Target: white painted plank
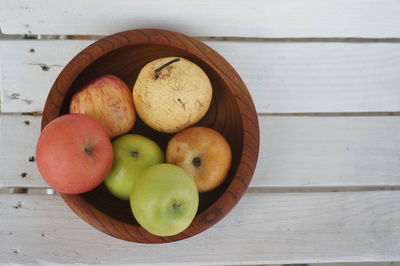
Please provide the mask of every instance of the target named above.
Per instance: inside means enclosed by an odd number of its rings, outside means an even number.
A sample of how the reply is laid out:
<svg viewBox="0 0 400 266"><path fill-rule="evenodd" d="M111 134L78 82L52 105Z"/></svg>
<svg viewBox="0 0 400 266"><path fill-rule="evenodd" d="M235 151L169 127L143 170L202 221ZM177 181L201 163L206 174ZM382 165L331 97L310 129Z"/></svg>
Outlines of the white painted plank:
<svg viewBox="0 0 400 266"><path fill-rule="evenodd" d="M400 262L360 262L358 263L352 263L348 266L400 266ZM311 266L346 266L342 263L318 263L310 265Z"/></svg>
<svg viewBox="0 0 400 266"><path fill-rule="evenodd" d="M38 137L40 133L40 122L41 117L10 115L0 115L0 187L12 186L13 187L28 187L47 186L41 177L36 166L36 162L29 161L30 157L35 155L35 148Z"/></svg>
<svg viewBox="0 0 400 266"><path fill-rule="evenodd" d="M2 67L2 58L0 55L0 114L2 109L2 104L4 100L3 98L3 94L4 88L2 82L2 72L3 74Z"/></svg>
<svg viewBox="0 0 400 266"><path fill-rule="evenodd" d="M209 45L221 53L237 70L244 80L252 95L258 112L263 113L327 112L400 111L400 67L400 43L279 43L257 42L210 42Z"/></svg>
<svg viewBox="0 0 400 266"><path fill-rule="evenodd" d="M112 33L135 28L164 28L196 36L234 36L257 37L400 37L400 3L395 0L327 0L323 1L313 0L292 1L288 0L255 0L249 1L243 0L233 1L225 0L215 1L211 0L201 1L192 0L183 2L178 0L161 1L156 4L150 4L145 0L131 1L127 0L115 1L73 0L67 1L35 0L3 0L0 12L0 27L5 34L77 34L107 35Z"/></svg>
<svg viewBox="0 0 400 266"><path fill-rule="evenodd" d="M205 42L222 54L238 71L250 90L258 112L263 113L326 112L400 111L400 51L400 43L288 43L266 42L212 42ZM0 41L0 57L2 64L1 76L3 84L2 95L3 95L2 112L24 112L41 111L50 88L61 69L71 58L93 41ZM43 71L41 65L50 67L49 71ZM35 52L31 53L32 48Z"/></svg>
<svg viewBox="0 0 400 266"><path fill-rule="evenodd" d="M250 187L332 187L355 186L400 186L400 180L400 117L296 117L260 116L261 145L258 165ZM36 142L40 131L40 117L8 115L1 115L0 120L0 186L12 186L35 187L46 186L36 168L36 164L27 160L34 154ZM25 124L25 120L31 120L30 126ZM24 178L20 175L24 172L28 174Z"/></svg>
<svg viewBox="0 0 400 266"><path fill-rule="evenodd" d="M0 56L2 67L2 72L0 76L3 85L2 90L2 99L1 112L29 112L42 111L49 91L58 75L62 69L75 55L89 44L88 42L76 41L63 41L59 43L55 41L44 42L26 41L0 41Z"/></svg>
<svg viewBox="0 0 400 266"><path fill-rule="evenodd" d="M302 186L318 187L331 186L375 186L400 185L400 117L260 117L261 145L258 165L252 185L258 187L264 186L279 187Z"/></svg>
<svg viewBox="0 0 400 266"><path fill-rule="evenodd" d="M155 245L146 245L126 242L115 239L97 231L78 218L61 200L58 196L19 194L0 194L0 247L0 262L28 263L38 259L60 263L112 263L186 265L223 264L270 264L326 262L347 262L396 261L400 260L400 216L397 210L400 203L400 191L387 191L383 192L304 193L247 193L233 211L214 227L194 237L174 243Z"/></svg>

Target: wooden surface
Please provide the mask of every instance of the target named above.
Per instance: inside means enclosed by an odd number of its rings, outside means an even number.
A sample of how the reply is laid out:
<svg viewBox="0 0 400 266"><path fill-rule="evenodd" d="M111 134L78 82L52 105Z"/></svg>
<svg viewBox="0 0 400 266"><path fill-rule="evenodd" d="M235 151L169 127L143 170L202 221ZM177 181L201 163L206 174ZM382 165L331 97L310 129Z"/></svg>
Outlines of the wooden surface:
<svg viewBox="0 0 400 266"><path fill-rule="evenodd" d="M292 1L288 0L236 0L234 4L229 0L214 1L210 0L202 1L190 0L183 3L178 0L170 0L157 3L156 7L145 0L120 0L118 4L104 0L75 0L56 2L49 0L3 0L0 12L0 23L2 31L7 34L77 34L106 35L125 30L136 28L163 28L196 36L283 37L400 37L399 21L400 5L397 0L327 0L323 1L313 0Z"/></svg>
<svg viewBox="0 0 400 266"><path fill-rule="evenodd" d="M333 187L393 187L400 186L400 133L400 117L394 116L356 117L352 116L315 117L307 116L266 116L259 116L261 140L259 160L256 171L250 186L260 188ZM35 164L29 161L29 157L34 155L35 146L40 130L40 118L28 115L7 115L0 115L0 124L2 129L0 137L0 166L3 175L0 181L0 186L14 187L18 186L47 187L40 175ZM24 177L20 177L23 172L28 174ZM29 125L24 124L29 120Z"/></svg>
<svg viewBox="0 0 400 266"><path fill-rule="evenodd" d="M234 210L224 219L214 227L196 236L182 241L158 245L135 244L116 239L100 233L85 223L72 213L58 197L42 195L0 195L1 230L0 235L1 243L0 256L21 263L30 262L34 259L63 263L116 263L129 264L194 265L273 264L347 261L393 261L400 260L399 245L400 230L399 226L400 218L397 211L400 200L400 192L385 192L300 193L247 193Z"/></svg>
<svg viewBox="0 0 400 266"><path fill-rule="evenodd" d="M4 35L0 41L0 89L2 97L0 109L0 263L66 263L176 265L243 265L279 263L335 263L400 261L399 204L400 160L399 141L400 87L399 72L400 2L393 0L362 0L238 1L227 4L223 1L192 1L184 7L174 0L150 5L145 1L97 2L96 9L90 8L93 2L4 0L0 2L0 29L7 34L53 34L39 37L43 40L21 40L19 35ZM71 57L88 45L93 40L44 40L74 38L62 34L91 34L90 38L136 27L156 27L179 31L199 37L225 57L239 72L252 94L259 116L261 135L260 158L249 191L232 212L213 228L185 241L158 246L127 243L104 235L89 226L68 209L58 195L41 195L46 189L33 162L29 162L40 129L40 118L21 114L25 112L42 111L47 93L55 78ZM29 194L9 194L5 187L23 187L29 189ZM232 38L232 36L257 38Z"/></svg>
<svg viewBox="0 0 400 266"><path fill-rule="evenodd" d="M260 42L206 41L205 43L215 49L229 61L238 71L252 94L258 113L331 112L351 112L396 111L400 110L400 74L400 43L372 43L302 42ZM29 40L19 41L11 40L0 42L0 56L2 63L3 103L1 107L2 112L27 112L42 111L49 88L61 70L74 55L94 41L74 40Z"/></svg>

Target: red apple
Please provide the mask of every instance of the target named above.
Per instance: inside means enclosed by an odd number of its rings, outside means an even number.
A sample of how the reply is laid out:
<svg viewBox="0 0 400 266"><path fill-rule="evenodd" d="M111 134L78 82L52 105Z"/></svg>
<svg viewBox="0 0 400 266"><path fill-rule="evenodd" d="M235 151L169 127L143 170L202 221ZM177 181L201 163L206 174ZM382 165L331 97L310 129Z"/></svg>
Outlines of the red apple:
<svg viewBox="0 0 400 266"><path fill-rule="evenodd" d="M113 138L126 133L131 130L136 120L136 113L133 102L131 91L121 79L112 75L103 75L90 83L80 91L75 94L72 99L70 105L70 113L80 113L88 115L100 122L107 133L109 137Z"/></svg>
<svg viewBox="0 0 400 266"><path fill-rule="evenodd" d="M113 154L111 141L99 122L89 116L81 114L68 114L59 117L52 121L45 127L40 136L36 148L37 166L42 176L47 183L56 190L63 193L74 194L82 193L91 190L101 184L111 169L113 160Z"/></svg>

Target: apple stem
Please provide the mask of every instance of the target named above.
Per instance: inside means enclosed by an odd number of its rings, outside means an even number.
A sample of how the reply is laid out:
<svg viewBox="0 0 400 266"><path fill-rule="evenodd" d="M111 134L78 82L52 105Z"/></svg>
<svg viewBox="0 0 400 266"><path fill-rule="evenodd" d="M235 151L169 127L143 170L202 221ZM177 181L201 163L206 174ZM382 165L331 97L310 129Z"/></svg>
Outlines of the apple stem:
<svg viewBox="0 0 400 266"><path fill-rule="evenodd" d="M173 63L180 61L180 58L176 58L166 63L155 70L156 75L156 79L158 79L161 71L165 68Z"/></svg>

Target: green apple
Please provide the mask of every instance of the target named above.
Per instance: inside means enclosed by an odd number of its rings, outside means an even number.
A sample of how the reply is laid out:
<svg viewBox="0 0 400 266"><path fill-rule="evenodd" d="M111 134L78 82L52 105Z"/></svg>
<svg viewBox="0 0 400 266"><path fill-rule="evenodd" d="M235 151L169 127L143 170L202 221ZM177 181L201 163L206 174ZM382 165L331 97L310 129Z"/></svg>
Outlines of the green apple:
<svg viewBox="0 0 400 266"><path fill-rule="evenodd" d="M160 147L152 140L143 136L135 134L126 134L115 139L112 143L114 159L112 168L104 183L110 192L116 197L123 200L129 200L132 188L140 172L144 169L155 164L163 163L164 159L164 154Z"/></svg>
<svg viewBox="0 0 400 266"><path fill-rule="evenodd" d="M141 172L134 187L133 187L130 199L130 203L133 214L139 224L146 230L154 235L163 236L169 236L177 234L183 231L190 225L196 214L199 203L199 196L195 182L183 169L175 165L163 163L151 166Z"/></svg>

